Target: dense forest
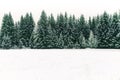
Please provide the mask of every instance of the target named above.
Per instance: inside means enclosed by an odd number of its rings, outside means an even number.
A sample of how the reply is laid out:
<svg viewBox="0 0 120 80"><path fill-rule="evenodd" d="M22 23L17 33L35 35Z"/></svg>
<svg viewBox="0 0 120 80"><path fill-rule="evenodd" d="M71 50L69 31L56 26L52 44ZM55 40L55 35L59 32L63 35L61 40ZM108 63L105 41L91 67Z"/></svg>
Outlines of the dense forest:
<svg viewBox="0 0 120 80"><path fill-rule="evenodd" d="M40 18L37 23L36 25L32 16L32 13L26 13L26 15L21 17L20 21L16 22L15 23L13 19L11 13L7 14L4 15L2 22L0 33L0 48L3 49L26 49L24 48L33 49L75 49L94 48L103 48L108 49L112 48L119 49L120 47L120 15L119 13L109 14L106 12L105 11L102 15L98 15L93 17L89 17L89 18L87 21L84 16L85 15L82 15L78 18L75 17L75 15L69 15L65 12L63 15L62 13L56 16L58 17L56 18L55 19L52 13L49 17L45 12L46 11L42 11Z"/></svg>

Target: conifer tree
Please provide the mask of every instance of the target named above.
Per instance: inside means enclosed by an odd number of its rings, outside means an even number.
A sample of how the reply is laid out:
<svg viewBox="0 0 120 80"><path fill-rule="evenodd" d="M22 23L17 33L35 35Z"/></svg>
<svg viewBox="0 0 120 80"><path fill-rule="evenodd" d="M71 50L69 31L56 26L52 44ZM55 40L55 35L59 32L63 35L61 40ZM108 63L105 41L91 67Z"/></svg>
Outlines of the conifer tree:
<svg viewBox="0 0 120 80"><path fill-rule="evenodd" d="M86 48L87 44L86 43L85 37L83 35L81 31L79 38L78 36L78 41L76 41L76 44L75 42L74 47L75 49Z"/></svg>
<svg viewBox="0 0 120 80"><path fill-rule="evenodd" d="M38 49L69 49L76 48L74 49L87 48L120 48L120 14L115 13L112 15L109 14L105 12L101 15L100 16L98 15L93 17L89 17L89 20L86 20L84 16L85 15L81 15L79 19L76 19L74 15L70 15L69 17L66 11L65 14L60 13L57 17L57 19L54 18L53 14L52 14L49 16L46 15L45 11L42 11L40 18L37 24L37 28L35 28L35 23L34 21L31 12L29 15L28 12L25 16L21 16L20 22L16 22L15 25L11 14L5 14L3 18L2 23L0 34L0 48L7 49L27 48Z"/></svg>
<svg viewBox="0 0 120 80"><path fill-rule="evenodd" d="M120 37L119 36L120 30L119 17L117 13L114 13L112 19L111 23L110 34L109 33L110 38L109 39L111 43L109 44L110 46L110 48L120 48L119 44L120 46Z"/></svg>
<svg viewBox="0 0 120 80"><path fill-rule="evenodd" d="M82 31L83 35L85 38L86 39L88 40L90 32L90 29L89 24L88 26L85 20L84 15L81 15L79 22L79 31Z"/></svg>
<svg viewBox="0 0 120 80"><path fill-rule="evenodd" d="M60 36L59 36L57 45L59 49L64 49L65 45L64 44L63 35L61 33Z"/></svg>
<svg viewBox="0 0 120 80"><path fill-rule="evenodd" d="M28 13L24 16L26 17L21 16L20 25L19 32L20 36L20 40L22 43L24 47L29 47L30 43L29 42L31 36L35 26L35 25L31 12L29 15Z"/></svg>
<svg viewBox="0 0 120 80"><path fill-rule="evenodd" d="M60 36L61 33L64 34L64 27L65 29L64 24L64 18L63 14L61 14L57 16L57 23L58 35Z"/></svg>
<svg viewBox="0 0 120 80"><path fill-rule="evenodd" d="M14 34L13 39L15 39L14 42L15 45L14 48L20 48L19 45L19 22L16 22L14 26L15 26L14 30Z"/></svg>
<svg viewBox="0 0 120 80"><path fill-rule="evenodd" d="M93 32L94 35L98 34L96 33L96 29L97 27L95 18L93 17L91 20L91 24L89 21L90 28Z"/></svg>
<svg viewBox="0 0 120 80"><path fill-rule="evenodd" d="M101 48L109 48L109 35L108 37L109 33L110 26L109 23L109 16L105 11L104 14L101 16L100 23L98 26L97 32L98 30L98 36L97 34L98 38L98 47Z"/></svg>
<svg viewBox="0 0 120 80"><path fill-rule="evenodd" d="M56 22L54 18L53 14L51 14L48 20L49 24L51 27L51 28L55 30L56 28Z"/></svg>
<svg viewBox="0 0 120 80"><path fill-rule="evenodd" d="M97 43L97 38L92 31L90 31L90 35L88 45L89 48L97 48L98 42Z"/></svg>
<svg viewBox="0 0 120 80"><path fill-rule="evenodd" d="M49 24L48 24L48 19L46 14L45 11L42 11L41 16L40 16L40 20L38 22L37 26L38 26L38 31L37 32L36 48L43 48L43 49L46 49L47 48L47 49L52 47L51 44L52 41L51 40L52 40L52 36L50 36L50 32L51 30L48 29L51 29L51 26L49 26ZM50 28L49 28L50 27Z"/></svg>
<svg viewBox="0 0 120 80"><path fill-rule="evenodd" d="M15 43L14 44L15 40L15 37L14 39L15 35L15 30L14 23L11 13L7 14L5 14L2 21L1 35L0 38L1 36L1 40L0 45L1 43L2 48L4 48L8 49L14 47ZM9 45L8 46L8 44L9 44Z"/></svg>

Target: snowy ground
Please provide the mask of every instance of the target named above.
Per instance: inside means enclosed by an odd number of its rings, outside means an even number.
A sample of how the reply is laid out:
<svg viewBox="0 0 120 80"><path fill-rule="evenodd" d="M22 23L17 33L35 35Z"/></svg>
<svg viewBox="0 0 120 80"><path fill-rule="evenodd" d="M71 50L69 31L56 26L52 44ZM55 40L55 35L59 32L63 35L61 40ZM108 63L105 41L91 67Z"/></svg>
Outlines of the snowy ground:
<svg viewBox="0 0 120 80"><path fill-rule="evenodd" d="M92 49L76 50L31 50L28 49L24 50L1 50L0 53L0 80L120 80L120 50L96 50Z"/></svg>

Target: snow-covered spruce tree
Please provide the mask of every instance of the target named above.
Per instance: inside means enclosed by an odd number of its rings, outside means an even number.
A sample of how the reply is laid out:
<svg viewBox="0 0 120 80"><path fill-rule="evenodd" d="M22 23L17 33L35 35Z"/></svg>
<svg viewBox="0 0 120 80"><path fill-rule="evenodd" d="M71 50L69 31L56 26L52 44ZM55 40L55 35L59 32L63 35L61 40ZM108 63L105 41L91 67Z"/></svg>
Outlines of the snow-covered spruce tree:
<svg viewBox="0 0 120 80"><path fill-rule="evenodd" d="M36 38L35 41L36 39L35 43L35 47L33 48L42 49L48 49L52 47L52 36L50 35L51 31L50 33L51 29L50 31L51 27L50 25L49 27L48 20L47 16L45 12L46 11L42 11L40 18L37 24L38 29L37 30Z"/></svg>
<svg viewBox="0 0 120 80"><path fill-rule="evenodd" d="M117 26L117 31L115 31L119 33L116 35L116 41L115 48L120 48L120 11L117 17L117 19L114 18L114 20L118 20L119 21L116 21L118 27ZM114 21L114 22L115 22L115 21Z"/></svg>
<svg viewBox="0 0 120 80"><path fill-rule="evenodd" d="M111 25L110 32L109 36L110 34L110 42L112 42L108 45L110 45L110 48L120 48L120 38L119 33L120 35L120 30L119 17L117 13L114 13L113 17L112 18Z"/></svg>
<svg viewBox="0 0 120 80"><path fill-rule="evenodd" d="M20 31L20 22L19 21L15 23L15 29L16 35L15 33L16 36L16 38L17 48L23 49L21 48L26 48L24 44L23 45L23 40L25 39L21 38Z"/></svg>
<svg viewBox="0 0 120 80"><path fill-rule="evenodd" d="M57 32L55 31L56 27L56 22L54 18L53 14L51 14L48 20L48 22L54 32Z"/></svg>
<svg viewBox="0 0 120 80"><path fill-rule="evenodd" d="M14 42L16 45L12 48L20 48L19 45L19 22L16 22L14 26L15 26L14 30L15 34L13 36Z"/></svg>
<svg viewBox="0 0 120 80"><path fill-rule="evenodd" d="M72 18L72 25L71 30L73 39L72 40L74 44L78 43L81 32L81 29L79 25L79 21L73 17Z"/></svg>
<svg viewBox="0 0 120 80"><path fill-rule="evenodd" d="M74 14L72 17L71 14L68 20L68 24L71 31L75 28L75 23L76 25L75 20Z"/></svg>
<svg viewBox="0 0 120 80"><path fill-rule="evenodd" d="M68 43L66 48L70 49L73 48L74 48L73 38L74 37L70 36L68 38Z"/></svg>
<svg viewBox="0 0 120 80"><path fill-rule="evenodd" d="M76 37L76 35L77 31L76 33L77 29L75 24L76 24L75 16L73 15L72 17L71 14L68 20L68 31L67 31L69 35L69 40L71 41L70 45L71 43L75 44L76 42L77 35ZM74 46L74 45L73 44L73 46Z"/></svg>
<svg viewBox="0 0 120 80"><path fill-rule="evenodd" d="M68 38L70 41L69 36L70 38L69 30L70 32L70 27L69 26L67 13L65 11L65 15L61 14L57 16L56 28L57 26L56 31L58 33L56 33L59 38L61 34L62 35L64 44L64 48L69 48L68 45L69 47L68 43L69 45Z"/></svg>
<svg viewBox="0 0 120 80"><path fill-rule="evenodd" d="M88 25L90 26L90 30L92 30L94 35L98 34L96 33L97 23L98 25L96 18L94 17L91 19L90 17L89 20Z"/></svg>
<svg viewBox="0 0 120 80"><path fill-rule="evenodd" d="M12 43L10 42L12 42L9 36L3 36L2 38L1 47L4 49L8 49L12 48Z"/></svg>
<svg viewBox="0 0 120 80"><path fill-rule="evenodd" d="M69 29L68 16L66 12L65 11L64 20L64 27L63 31L62 35L63 33L64 46L66 48L70 48L68 47L69 45L68 39L69 41L71 37L71 35L69 32ZM71 44L71 43L70 42L70 44Z"/></svg>
<svg viewBox="0 0 120 80"><path fill-rule="evenodd" d="M85 37L83 35L81 31L79 38L78 36L78 41L76 41L76 44L75 42L74 47L75 49L86 48L87 44L86 43Z"/></svg>
<svg viewBox="0 0 120 80"><path fill-rule="evenodd" d="M56 25L56 22L52 14L51 15L48 19L48 25L49 23L48 29L48 33L50 34L47 34L51 37L50 38L49 40L50 44L51 47L49 48L56 48L54 49L61 48L60 46L61 42L59 41L61 37L57 35L57 29L58 29Z"/></svg>
<svg viewBox="0 0 120 80"><path fill-rule="evenodd" d="M18 28L15 24L12 30L12 34L10 35L12 35L11 39L12 43L12 47L13 49L16 48L14 49L18 48L18 33L17 35L18 31ZM11 25L15 23L14 22L11 14L9 14L10 19L11 21Z"/></svg>
<svg viewBox="0 0 120 80"><path fill-rule="evenodd" d="M67 49L72 48L74 47L73 39L74 40L73 34L74 20L76 19L71 16L68 18L67 13L65 13L64 20L64 27L65 27L63 36L64 44L64 48L69 48Z"/></svg>
<svg viewBox="0 0 120 80"><path fill-rule="evenodd" d="M19 31L20 38L20 42L22 42L23 46L28 48L31 44L29 42L30 38L35 26L35 22L34 21L31 13L29 14L27 13L24 18L22 15L21 17Z"/></svg>
<svg viewBox="0 0 120 80"><path fill-rule="evenodd" d="M108 37L109 33L110 25L109 20L109 16L105 11L104 13L100 18L100 22L97 28L97 32L98 44L98 48L109 48L109 43L110 45L109 39L109 35Z"/></svg>
<svg viewBox="0 0 120 80"><path fill-rule="evenodd" d="M86 37L84 38L88 40L90 32L90 26L88 25L87 24L85 20L84 15L81 15L79 22L79 27L81 32L82 30L83 36Z"/></svg>
<svg viewBox="0 0 120 80"><path fill-rule="evenodd" d="M92 20L90 16L88 22L88 23L90 27L91 31L93 29L92 22Z"/></svg>
<svg viewBox="0 0 120 80"><path fill-rule="evenodd" d="M65 29L65 19L63 14L61 12L61 14L57 16L57 23L56 21L57 29L57 34L59 37L61 33L64 37Z"/></svg>
<svg viewBox="0 0 120 80"><path fill-rule="evenodd" d="M16 40L15 36L16 38L15 34L16 36L15 30L14 23L11 13L7 14L5 14L3 18L2 23L1 33L0 38L1 36L1 42L0 43L2 48L7 49L9 49L15 46L16 44Z"/></svg>
<svg viewBox="0 0 120 80"><path fill-rule="evenodd" d="M88 44L87 44L89 48L97 48L98 43L97 38L94 34L93 31L90 31L90 36L88 40Z"/></svg>
<svg viewBox="0 0 120 80"><path fill-rule="evenodd" d="M120 33L118 33L116 37L116 41L115 48L119 49L120 47Z"/></svg>
<svg viewBox="0 0 120 80"><path fill-rule="evenodd" d="M57 41L57 45L59 49L64 49L65 47L64 43L63 36L61 33Z"/></svg>

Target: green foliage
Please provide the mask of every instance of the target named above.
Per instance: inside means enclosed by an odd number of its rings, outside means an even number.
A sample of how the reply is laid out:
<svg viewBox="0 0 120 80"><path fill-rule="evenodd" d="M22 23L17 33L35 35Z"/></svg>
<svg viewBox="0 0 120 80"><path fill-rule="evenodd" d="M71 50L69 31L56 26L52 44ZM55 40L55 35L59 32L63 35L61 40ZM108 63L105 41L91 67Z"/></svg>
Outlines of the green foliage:
<svg viewBox="0 0 120 80"><path fill-rule="evenodd" d="M76 19L75 15L71 15L69 16L66 11L65 14L59 13L61 14L58 14L56 20L53 15L52 13L49 17L45 12L46 11L42 11L39 21L37 22L37 26L35 26L35 23L31 13L28 14L28 12L25 16L21 16L21 17L20 21L19 21L14 24L14 22L11 14L5 14L3 18L2 23L0 34L0 48L7 49L25 48L38 49L72 49L91 48L115 48L119 49L120 47L120 14L115 13L112 15L110 15L106 12L99 16L99 15L93 17L89 17L89 18L87 21L84 16L85 15L81 15L80 18Z"/></svg>
<svg viewBox="0 0 120 80"><path fill-rule="evenodd" d="M50 29L49 31L48 19L46 14L45 11L42 11L40 18L37 25L38 29L37 32L36 36L37 34L37 39L35 43L37 48L42 48L43 49L52 47L51 46L51 36L49 35Z"/></svg>
<svg viewBox="0 0 120 80"><path fill-rule="evenodd" d="M98 36L97 34L98 38L98 47L101 48L108 48L109 46L108 47L109 43L109 38L108 37L110 25L109 24L109 16L105 11L104 14L101 16L100 23L98 26L97 32L98 30Z"/></svg>
<svg viewBox="0 0 120 80"><path fill-rule="evenodd" d="M0 40L1 38L0 42L1 41L0 43L2 48L8 48L6 49L13 47L15 44L15 38L13 37L17 37L14 35L16 34L15 31L14 23L13 19L11 15L11 13L7 14L5 14L3 18L2 23L1 33L0 38L1 36ZM9 45L8 46L8 44L9 44Z"/></svg>
<svg viewBox="0 0 120 80"><path fill-rule="evenodd" d="M97 38L91 30L90 32L90 36L88 42L88 47L91 48L97 48L98 44Z"/></svg>
<svg viewBox="0 0 120 80"><path fill-rule="evenodd" d="M10 42L12 42L9 36L3 36L2 38L1 47L4 49L8 49L12 48L12 43Z"/></svg>
<svg viewBox="0 0 120 80"><path fill-rule="evenodd" d="M20 41L22 41L23 45L23 46L28 47L30 47L28 46L32 43L29 44L29 41L33 32L35 25L31 12L30 14L27 13L24 18L22 15L21 17L19 31Z"/></svg>
<svg viewBox="0 0 120 80"><path fill-rule="evenodd" d="M120 46L120 35L119 37L120 30L119 17L117 13L116 12L113 16L111 23L110 34L109 33L110 37L109 40L110 38L110 45L109 43L110 47L111 48L120 48L119 44Z"/></svg>
<svg viewBox="0 0 120 80"><path fill-rule="evenodd" d="M81 15L79 22L79 31L82 31L83 35L85 38L86 39L88 40L90 31L90 28L87 24L85 20L84 15Z"/></svg>

